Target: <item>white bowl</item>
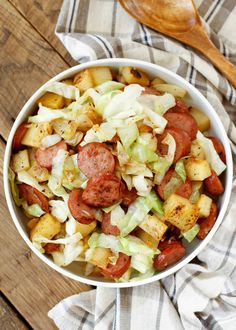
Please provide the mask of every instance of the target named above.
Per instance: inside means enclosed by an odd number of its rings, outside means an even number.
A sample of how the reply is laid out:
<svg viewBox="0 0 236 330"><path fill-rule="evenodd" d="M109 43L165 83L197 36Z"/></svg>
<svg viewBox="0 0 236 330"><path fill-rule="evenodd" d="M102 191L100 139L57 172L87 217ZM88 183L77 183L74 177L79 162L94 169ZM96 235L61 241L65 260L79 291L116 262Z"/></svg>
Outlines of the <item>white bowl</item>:
<svg viewBox="0 0 236 330"><path fill-rule="evenodd" d="M123 287L131 287L149 283L159 280L174 273L188 263L201 252L214 235L222 221L226 211L229 202L232 186L233 169L231 152L229 142L223 126L218 116L212 107L202 94L198 90L185 80L176 74L164 68L157 65L137 60L125 59L104 59L75 66L64 71L53 78L34 93L24 106L17 117L8 138L5 154L4 163L4 186L7 203L12 218L18 231L32 251L45 263L62 274L72 279L91 285L108 287L112 288ZM107 66L111 67L130 66L140 68L152 77L158 76L166 81L180 86L187 90L191 98L191 105L195 106L208 115L211 120L211 132L220 139L224 146L227 160L227 169L224 174L224 183L225 189L224 193L219 200L219 214L216 223L206 238L202 241L196 240L190 244L186 244L187 250L186 256L179 262L163 271L160 272L149 278L141 280L136 282L118 283L97 278L86 277L80 274L79 267L79 263L74 263L65 268L57 266L50 258L42 254L34 247L29 239L26 228L27 219L22 212L14 203L11 193L8 177L8 170L11 153L11 146L14 135L17 128L35 109L36 100L43 94L47 84L53 81L59 81L68 78L85 69L93 66Z"/></svg>

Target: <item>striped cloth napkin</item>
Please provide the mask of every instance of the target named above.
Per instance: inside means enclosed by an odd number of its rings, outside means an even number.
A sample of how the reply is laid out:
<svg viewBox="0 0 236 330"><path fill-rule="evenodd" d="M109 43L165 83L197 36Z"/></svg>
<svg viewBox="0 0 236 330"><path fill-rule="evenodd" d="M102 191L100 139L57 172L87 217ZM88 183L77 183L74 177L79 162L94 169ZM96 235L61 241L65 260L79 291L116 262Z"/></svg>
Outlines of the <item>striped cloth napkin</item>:
<svg viewBox="0 0 236 330"><path fill-rule="evenodd" d="M48 316L52 318L59 329L68 330L80 329L87 330L91 329L100 330L112 329L119 330L143 330L166 329L170 330L191 329L218 329L231 330L236 329L236 226L235 218L236 212L236 178L235 175L231 201L225 219L212 240L198 256L195 263L190 263L176 273L160 281L143 286L125 289L113 289L99 288L67 298L50 310ZM117 1L113 0L64 0L58 21L56 33L74 59L80 62L109 57L123 57L140 59L156 63L173 71L185 78L199 90L209 100L221 119L230 140L235 158L236 152L236 129L235 125L236 117L236 92L224 77L202 56L190 48L170 38L164 36L138 23L126 14ZM202 19L203 23L213 42L227 58L236 65L236 5L234 0L195 0Z"/></svg>

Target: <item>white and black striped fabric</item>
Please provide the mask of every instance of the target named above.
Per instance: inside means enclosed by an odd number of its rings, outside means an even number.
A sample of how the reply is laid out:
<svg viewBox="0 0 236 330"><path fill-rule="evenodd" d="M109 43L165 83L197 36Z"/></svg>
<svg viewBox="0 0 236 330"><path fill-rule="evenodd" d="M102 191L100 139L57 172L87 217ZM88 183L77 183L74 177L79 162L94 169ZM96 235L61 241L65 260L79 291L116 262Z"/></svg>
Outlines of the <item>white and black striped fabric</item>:
<svg viewBox="0 0 236 330"><path fill-rule="evenodd" d="M236 184L235 167L232 197L225 219L212 240L193 262L187 265L175 274L155 283L128 289L113 289L99 288L67 298L56 305L48 314L60 329L104 330L108 329L121 330L152 330L156 329L179 330L183 329L190 330L200 329L229 330L236 330ZM202 56L191 48L148 28L129 17L115 0L64 0L56 29L57 35L75 60L82 62L102 58L115 57L136 58L159 64L175 72L185 78L199 90L211 103L221 119L230 140L235 160L236 150L236 91L228 81ZM202 18L203 23L212 41L229 60L236 65L236 0L195 0L196 5Z"/></svg>

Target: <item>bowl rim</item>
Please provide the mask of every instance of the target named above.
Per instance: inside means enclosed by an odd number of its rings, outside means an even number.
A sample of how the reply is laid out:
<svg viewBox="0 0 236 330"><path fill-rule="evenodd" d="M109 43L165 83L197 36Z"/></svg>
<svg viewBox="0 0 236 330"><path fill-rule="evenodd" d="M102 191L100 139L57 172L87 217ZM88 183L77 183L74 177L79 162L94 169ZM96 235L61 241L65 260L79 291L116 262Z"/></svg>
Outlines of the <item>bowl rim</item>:
<svg viewBox="0 0 236 330"><path fill-rule="evenodd" d="M118 58L111 58L92 61L76 65L61 72L49 80L38 89L32 95L25 104L17 116L9 134L5 151L3 173L5 198L12 219L18 231L30 249L44 262L49 266L60 273L72 279L89 285L113 288L122 288L133 287L150 283L164 278L175 273L198 255L210 241L216 232L220 225L226 212L229 202L232 188L233 166L232 156L229 142L224 127L217 114L207 99L193 86L186 80L174 72L155 64L144 61L134 59ZM221 135L227 158L226 185L224 201L219 212L216 223L204 240L186 257L175 265L164 271L147 278L138 281L121 283L111 282L104 282L83 277L72 273L65 268L58 266L50 259L41 253L35 248L27 235L24 231L17 217L13 206L14 202L11 195L10 185L8 179L8 170L11 153L11 146L13 137L17 128L31 108L40 94L41 94L47 85L54 81L59 81L83 70L90 67L101 66L106 66L106 65L115 67L119 65L139 67L145 70L145 67L167 75L171 79L176 79L189 89L189 95L193 94L202 101L211 113L211 120L214 120L221 129Z"/></svg>

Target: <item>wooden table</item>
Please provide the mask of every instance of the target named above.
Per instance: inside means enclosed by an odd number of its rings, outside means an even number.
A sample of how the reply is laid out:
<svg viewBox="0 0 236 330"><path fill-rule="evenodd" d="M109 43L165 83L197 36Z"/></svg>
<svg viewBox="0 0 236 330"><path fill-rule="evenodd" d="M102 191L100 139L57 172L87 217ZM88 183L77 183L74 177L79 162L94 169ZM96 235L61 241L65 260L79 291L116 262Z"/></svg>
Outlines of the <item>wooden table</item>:
<svg viewBox="0 0 236 330"><path fill-rule="evenodd" d="M0 0L0 38L1 42L0 59L1 66L0 83L0 144L1 160L0 166L2 175L3 156L6 143L11 127L19 111L30 96L45 82L51 77L71 66L76 64L56 37L54 31L62 0ZM62 299L90 288L85 285L65 278L38 259L30 250L18 233L10 217L5 200L1 174L1 182L0 211L1 216L0 227L0 249L1 253L0 264L0 287L1 291L0 304L0 329L27 329L31 328L48 330L57 328L47 316L47 311Z"/></svg>

